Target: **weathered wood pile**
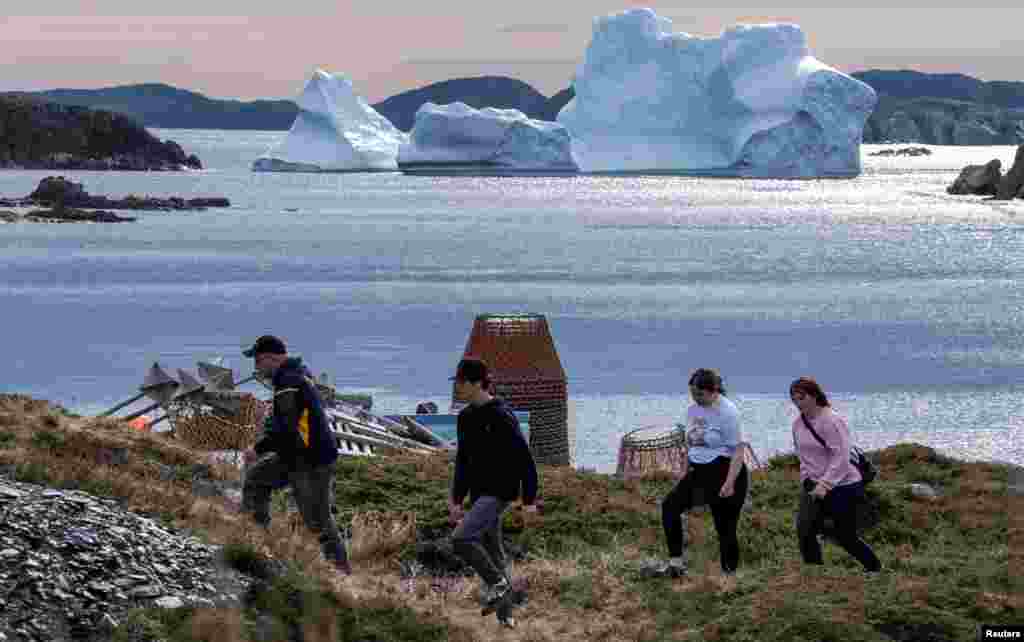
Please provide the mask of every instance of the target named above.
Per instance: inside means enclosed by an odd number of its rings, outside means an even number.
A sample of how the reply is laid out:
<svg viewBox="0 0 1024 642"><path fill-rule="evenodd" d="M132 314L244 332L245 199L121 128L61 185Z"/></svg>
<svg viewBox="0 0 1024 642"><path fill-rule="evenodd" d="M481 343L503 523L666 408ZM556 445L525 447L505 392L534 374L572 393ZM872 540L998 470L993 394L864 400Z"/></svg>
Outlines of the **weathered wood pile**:
<svg viewBox="0 0 1024 642"><path fill-rule="evenodd" d="M142 427L148 430L167 419L171 433L194 448L208 451L243 450L252 446L263 432L265 422L271 411L270 402L258 399L254 393L237 390L238 385L260 380L254 375L237 382L232 371L217 364L198 362L198 377L178 368L176 377L171 377L157 362L150 368L138 395L109 409L103 415L108 416L146 396L155 403L122 418L135 421L146 413L160 408L167 414L151 422L143 421ZM339 452L344 455L361 456L375 456L390 451L400 451L427 454L444 450L447 444L427 428L407 417L397 421L372 413L367 409L372 403L364 403L360 396L342 395L332 386L318 381L317 386L327 415L337 436Z"/></svg>

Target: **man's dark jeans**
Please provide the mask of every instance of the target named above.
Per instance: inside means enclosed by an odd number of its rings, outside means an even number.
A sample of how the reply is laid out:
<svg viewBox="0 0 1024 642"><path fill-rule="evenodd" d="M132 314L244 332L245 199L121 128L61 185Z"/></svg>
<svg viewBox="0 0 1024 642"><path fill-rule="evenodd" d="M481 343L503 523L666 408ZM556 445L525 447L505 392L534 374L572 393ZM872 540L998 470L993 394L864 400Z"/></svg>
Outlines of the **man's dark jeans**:
<svg viewBox="0 0 1024 642"><path fill-rule="evenodd" d="M290 485L303 520L307 528L317 535L325 558L342 567L348 567L347 553L331 511L333 499L334 464L319 467L295 466L283 461L277 454L259 459L247 469L243 489L242 510L251 514L256 522L264 526L270 526L270 498L273 490Z"/></svg>
<svg viewBox="0 0 1024 642"><path fill-rule="evenodd" d="M507 576L505 567L506 561L502 541L502 515L509 503L496 497L490 496L482 496L475 501L471 508L453 534L452 538L454 551L477 572L484 582L492 586Z"/></svg>

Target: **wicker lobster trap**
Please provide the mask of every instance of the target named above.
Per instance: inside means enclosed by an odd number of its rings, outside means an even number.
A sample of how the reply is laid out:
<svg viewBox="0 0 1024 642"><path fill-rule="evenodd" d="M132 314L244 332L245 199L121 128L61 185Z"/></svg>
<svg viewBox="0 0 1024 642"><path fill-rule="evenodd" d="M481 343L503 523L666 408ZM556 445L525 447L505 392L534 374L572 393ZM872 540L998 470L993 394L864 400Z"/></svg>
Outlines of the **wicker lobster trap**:
<svg viewBox="0 0 1024 642"><path fill-rule="evenodd" d="M616 475L626 478L639 478L658 472L681 474L687 454L686 435L684 427L677 424L669 427L653 426L633 430L622 437L618 454Z"/></svg>
<svg viewBox="0 0 1024 642"><path fill-rule="evenodd" d="M193 448L204 450L244 450L254 445L262 431L264 420L268 413L268 404L251 394L237 393L230 398L211 399L210 394L188 397L166 403L167 416L174 436Z"/></svg>
<svg viewBox="0 0 1024 642"><path fill-rule="evenodd" d="M494 393L503 398L513 410L530 412L530 447L537 462L568 466L570 462L568 431L568 409L567 378L559 358L546 318L536 314L509 314L505 315L481 315L476 318L463 356L480 358L489 365L494 386ZM453 387L453 402L460 402L455 393Z"/></svg>

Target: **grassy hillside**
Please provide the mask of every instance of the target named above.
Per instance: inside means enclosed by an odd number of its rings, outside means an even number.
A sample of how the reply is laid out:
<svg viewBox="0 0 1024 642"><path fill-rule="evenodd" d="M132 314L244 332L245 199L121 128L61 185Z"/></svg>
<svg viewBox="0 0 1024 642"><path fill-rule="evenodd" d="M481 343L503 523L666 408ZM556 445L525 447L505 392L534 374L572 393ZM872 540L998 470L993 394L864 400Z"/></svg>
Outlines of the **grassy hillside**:
<svg viewBox="0 0 1024 642"><path fill-rule="evenodd" d="M637 571L640 560L664 554L658 504L673 483L667 478L628 481L565 469L541 467L543 508L537 517L515 509L506 514L506 533L527 555L512 571L528 583L530 602L519 611L524 622L514 631L499 629L493 617L481 618L475 602L475 579L455 577L401 577L400 566L416 556L416 538L448 533L444 500L452 464L444 457L345 458L338 463L337 519L352 531L355 576L341 581L319 560L316 544L289 526L283 496L274 500L278 516L268 538L249 526L225 502L192 498L186 482L162 482L153 472L154 461L183 468L202 460L200 455L160 437L133 433L117 422L68 417L43 402L0 396L0 469L17 478L121 497L130 506L195 530L210 540L227 544L227 557L237 567L259 574L273 558L285 572L272 575L252 599L234 609L139 610L114 636L120 640L254 640L269 627L283 640L773 640L857 642L971 640L978 623L1020 623L1024 617L1024 589L1021 496L1008 494L1008 467L950 460L921 445L905 444L878 452L881 476L868 492L879 523L865 533L887 570L869 577L835 545L825 544L825 567L802 567L793 533L799 469L794 456L777 457L752 475L752 504L740 520L741 568L737 578L723 578L718 571L717 542L708 511L690 518L691 576L683 580L644 580ZM98 452L115 447L129 448L129 462L120 466L96 465ZM938 487L941 496L932 500L914 498L907 487L914 481ZM229 479L232 471L219 467L215 473Z"/></svg>

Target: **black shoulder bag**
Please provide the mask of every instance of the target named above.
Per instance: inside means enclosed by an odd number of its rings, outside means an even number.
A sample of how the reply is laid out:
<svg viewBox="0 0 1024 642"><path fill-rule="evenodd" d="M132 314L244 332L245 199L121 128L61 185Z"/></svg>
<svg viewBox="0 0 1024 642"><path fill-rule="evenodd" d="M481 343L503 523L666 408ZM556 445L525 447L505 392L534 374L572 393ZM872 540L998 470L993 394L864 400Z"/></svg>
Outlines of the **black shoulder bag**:
<svg viewBox="0 0 1024 642"><path fill-rule="evenodd" d="M853 444L850 451L850 462L860 473L865 486L875 479L878 473L877 467L870 461L862 450ZM827 449L827 444L818 434L813 428L806 416L801 413L801 418L808 429L821 445Z"/></svg>

